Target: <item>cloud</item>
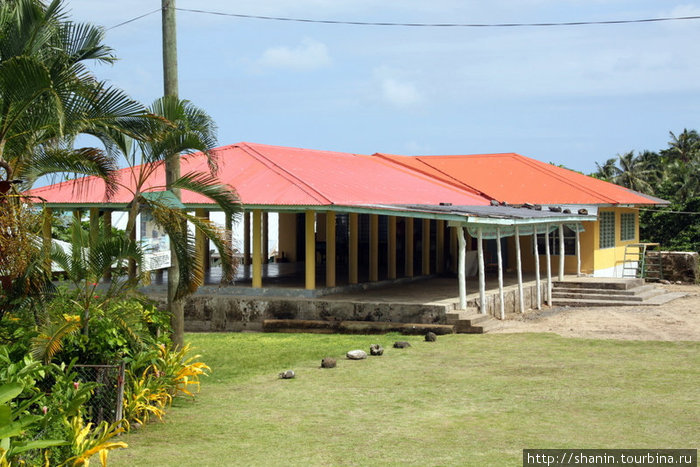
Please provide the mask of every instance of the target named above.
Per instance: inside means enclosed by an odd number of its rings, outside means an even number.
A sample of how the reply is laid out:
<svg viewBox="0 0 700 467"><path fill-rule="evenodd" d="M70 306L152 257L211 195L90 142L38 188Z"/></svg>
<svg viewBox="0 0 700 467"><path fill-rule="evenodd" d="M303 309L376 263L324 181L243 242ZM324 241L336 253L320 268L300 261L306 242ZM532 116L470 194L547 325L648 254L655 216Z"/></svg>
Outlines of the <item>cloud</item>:
<svg viewBox="0 0 700 467"><path fill-rule="evenodd" d="M300 71L310 71L328 66L331 62L327 46L320 42L305 37L298 46L294 47L280 46L266 49L258 61L258 65L271 68L282 68Z"/></svg>
<svg viewBox="0 0 700 467"><path fill-rule="evenodd" d="M401 107L406 107L414 105L420 102L422 98L415 85L408 82L401 82L392 78L384 78L381 83L382 91L382 95L385 100L394 105Z"/></svg>

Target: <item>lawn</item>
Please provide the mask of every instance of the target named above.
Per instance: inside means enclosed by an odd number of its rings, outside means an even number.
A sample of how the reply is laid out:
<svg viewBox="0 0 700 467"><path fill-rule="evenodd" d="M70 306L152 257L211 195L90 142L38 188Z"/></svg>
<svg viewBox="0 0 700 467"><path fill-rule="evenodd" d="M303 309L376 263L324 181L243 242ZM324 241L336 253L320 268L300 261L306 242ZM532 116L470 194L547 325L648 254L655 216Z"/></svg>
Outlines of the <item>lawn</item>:
<svg viewBox="0 0 700 467"><path fill-rule="evenodd" d="M123 466L320 465L521 465L522 448L697 448L700 443L700 342L648 342L572 339L547 334L453 335L439 337L436 343L423 342L421 337L231 333L227 334L191 334L186 336L213 370L195 401L183 400L176 403L163 423L153 423L122 438L131 448L110 454L111 465ZM347 350L358 348L368 350L370 343L381 343L386 349L384 356L354 362L342 358ZM319 369L321 358L326 356L338 357L337 369ZM295 380L279 380L276 373L292 368L298 373ZM394 340L409 340L413 347L402 350L390 348Z"/></svg>

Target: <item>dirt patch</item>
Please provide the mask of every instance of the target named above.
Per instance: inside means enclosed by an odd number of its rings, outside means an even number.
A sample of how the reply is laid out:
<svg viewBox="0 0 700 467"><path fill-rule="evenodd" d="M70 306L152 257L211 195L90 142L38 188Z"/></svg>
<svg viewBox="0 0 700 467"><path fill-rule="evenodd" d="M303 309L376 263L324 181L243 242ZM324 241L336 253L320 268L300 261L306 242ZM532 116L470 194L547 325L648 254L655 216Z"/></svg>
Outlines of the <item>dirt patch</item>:
<svg viewBox="0 0 700 467"><path fill-rule="evenodd" d="M490 333L547 332L552 332L565 337L575 337L632 340L689 341L700 341L700 285L664 285L663 288L670 292L684 292L689 295L659 306L589 307L559 307L545 308L539 311L529 311L522 315L511 315Z"/></svg>

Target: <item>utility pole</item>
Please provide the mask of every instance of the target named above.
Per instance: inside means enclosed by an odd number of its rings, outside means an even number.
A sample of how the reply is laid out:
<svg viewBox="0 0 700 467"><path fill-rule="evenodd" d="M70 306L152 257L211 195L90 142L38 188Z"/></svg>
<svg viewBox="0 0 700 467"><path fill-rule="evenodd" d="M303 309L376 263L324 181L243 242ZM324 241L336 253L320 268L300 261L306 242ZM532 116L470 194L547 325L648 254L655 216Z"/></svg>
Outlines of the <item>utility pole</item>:
<svg viewBox="0 0 700 467"><path fill-rule="evenodd" d="M178 97L177 37L176 32L176 17L175 0L161 0L162 8L162 38L164 85L164 96ZM179 264L173 243L170 242L171 265L168 271L168 284L167 305L171 315L172 339L174 346L180 349L184 344L184 304L182 300L175 300L175 293L179 284ZM171 184L180 177L180 158L179 153L165 159L166 188L172 191L177 198L181 199L180 189L171 189Z"/></svg>

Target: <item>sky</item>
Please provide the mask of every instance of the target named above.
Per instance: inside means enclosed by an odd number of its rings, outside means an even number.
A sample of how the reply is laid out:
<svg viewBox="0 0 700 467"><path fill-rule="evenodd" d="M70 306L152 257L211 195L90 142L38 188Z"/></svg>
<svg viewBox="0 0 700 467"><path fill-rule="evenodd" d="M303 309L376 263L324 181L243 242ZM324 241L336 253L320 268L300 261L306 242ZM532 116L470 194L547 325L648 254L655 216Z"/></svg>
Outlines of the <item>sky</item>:
<svg viewBox="0 0 700 467"><path fill-rule="evenodd" d="M669 133L698 128L700 104L700 20L634 24L536 28L417 28L337 25L245 19L178 11L179 94L207 111L218 124L220 145L248 142L367 154L378 152L401 154L467 154L513 152L587 173L594 172L596 163L631 150L657 150L667 147ZM346 21L432 23L501 23L599 21L700 15L700 1L646 0L246 0L177 0L177 7L228 13ZM157 13L107 31L105 41L120 59L116 64L93 66L95 73L146 105L162 95L161 15ZM161 7L160 0L63 0L73 19L110 27Z"/></svg>

